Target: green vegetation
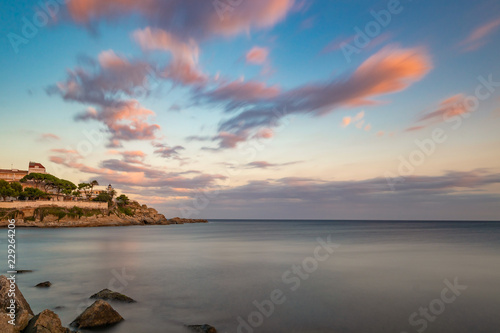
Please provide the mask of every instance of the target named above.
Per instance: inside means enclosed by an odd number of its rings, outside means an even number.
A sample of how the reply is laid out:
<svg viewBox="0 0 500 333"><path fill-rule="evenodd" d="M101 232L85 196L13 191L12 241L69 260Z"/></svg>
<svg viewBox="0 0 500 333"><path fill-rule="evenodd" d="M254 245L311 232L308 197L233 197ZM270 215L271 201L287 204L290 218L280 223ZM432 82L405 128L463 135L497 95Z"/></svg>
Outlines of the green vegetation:
<svg viewBox="0 0 500 333"><path fill-rule="evenodd" d="M98 180L94 180L89 183L79 183L78 186L78 190L83 190L87 199L91 197L93 193L93 190L94 186L98 186L100 184L96 181Z"/></svg>
<svg viewBox="0 0 500 333"><path fill-rule="evenodd" d="M21 215L22 217L23 213L22 212L16 209L0 209L0 219L13 219L17 218L17 216Z"/></svg>
<svg viewBox="0 0 500 333"><path fill-rule="evenodd" d="M108 204L108 208L111 208L113 205L113 198L116 194L116 190L112 190L108 192L101 192L97 197L93 199L93 201L102 202L107 202Z"/></svg>
<svg viewBox="0 0 500 333"><path fill-rule="evenodd" d="M128 207L118 206L118 210L122 213L128 216L134 216L134 212Z"/></svg>
<svg viewBox="0 0 500 333"><path fill-rule="evenodd" d="M72 218L78 217L79 218L85 214L85 210L79 207L75 206L71 208L68 211L67 215Z"/></svg>
<svg viewBox="0 0 500 333"><path fill-rule="evenodd" d="M11 197L15 198L19 197L22 191L22 186L19 182L14 182L10 183L4 180L0 180L0 198L1 196L4 201L9 197Z"/></svg>
<svg viewBox="0 0 500 333"><path fill-rule="evenodd" d="M86 217L95 216L100 214L104 214L102 213L104 212L98 209L86 209L84 210L84 214Z"/></svg>
<svg viewBox="0 0 500 333"><path fill-rule="evenodd" d="M27 175L20 180L21 184L30 181L34 183L36 190L43 186L44 192L48 192L50 190L55 190L57 194L71 195L71 193L78 187L70 181L58 178L58 177L48 174L32 173Z"/></svg>
<svg viewBox="0 0 500 333"><path fill-rule="evenodd" d="M122 194L116 198L116 203L117 201L118 206L124 206L128 205L130 201L128 197L126 195Z"/></svg>
<svg viewBox="0 0 500 333"><path fill-rule="evenodd" d="M44 207L36 208L35 211L34 216L39 218L40 221L43 221L44 218L49 215L53 215L57 217L58 221L67 216L70 218L81 218L82 216L89 217L98 215L103 214L103 211L98 209L84 209L75 206L69 209L60 207Z"/></svg>
<svg viewBox="0 0 500 333"><path fill-rule="evenodd" d="M89 183L90 187L90 190L91 196L93 191L94 186L98 186L100 184L96 181L98 180L94 180Z"/></svg>
<svg viewBox="0 0 500 333"><path fill-rule="evenodd" d="M42 191L37 188L35 188L27 187L25 190L20 193L19 198L21 200L31 200L46 199L50 197L51 196L47 193Z"/></svg>
<svg viewBox="0 0 500 333"><path fill-rule="evenodd" d="M36 208L35 211L34 216L38 216L41 222L42 221L43 221L45 217L49 215L53 215L57 217L58 221L65 217L67 213L66 209L61 208L57 207L43 207L39 208Z"/></svg>

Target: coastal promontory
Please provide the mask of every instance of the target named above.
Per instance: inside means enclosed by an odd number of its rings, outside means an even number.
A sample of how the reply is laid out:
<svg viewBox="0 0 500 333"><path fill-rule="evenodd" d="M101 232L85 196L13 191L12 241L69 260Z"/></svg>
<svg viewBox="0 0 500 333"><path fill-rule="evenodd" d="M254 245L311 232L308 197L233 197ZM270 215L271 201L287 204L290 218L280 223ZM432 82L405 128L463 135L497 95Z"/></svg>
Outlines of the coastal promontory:
<svg viewBox="0 0 500 333"><path fill-rule="evenodd" d="M155 209L138 203L137 201L131 201L126 204L118 205L97 204L89 203L84 204L76 202L36 201L36 203L25 202L25 204L13 203L10 208L6 202L0 209L0 227L7 227L9 219L16 219L16 227L35 227L44 228L77 227L120 226L141 225L163 225L193 223L202 223L208 221L203 219L189 219L176 217L169 219Z"/></svg>

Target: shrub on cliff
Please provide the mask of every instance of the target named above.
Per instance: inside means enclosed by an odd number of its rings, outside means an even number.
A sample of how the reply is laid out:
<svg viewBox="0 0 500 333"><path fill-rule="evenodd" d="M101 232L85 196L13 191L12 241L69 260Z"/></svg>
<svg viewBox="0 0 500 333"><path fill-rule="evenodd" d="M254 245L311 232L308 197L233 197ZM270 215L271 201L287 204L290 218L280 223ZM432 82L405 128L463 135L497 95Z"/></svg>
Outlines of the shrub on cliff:
<svg viewBox="0 0 500 333"><path fill-rule="evenodd" d="M44 218L49 215L53 215L57 217L59 221L67 215L66 209L55 207L42 207L40 208L36 208L34 212L34 216L38 216L41 222Z"/></svg>
<svg viewBox="0 0 500 333"><path fill-rule="evenodd" d="M125 206L129 204L130 200L126 195L122 194L116 198L116 203L117 201L118 206Z"/></svg>
<svg viewBox="0 0 500 333"><path fill-rule="evenodd" d="M118 210L122 213L128 216L134 216L134 212L129 208L128 207L118 206Z"/></svg>

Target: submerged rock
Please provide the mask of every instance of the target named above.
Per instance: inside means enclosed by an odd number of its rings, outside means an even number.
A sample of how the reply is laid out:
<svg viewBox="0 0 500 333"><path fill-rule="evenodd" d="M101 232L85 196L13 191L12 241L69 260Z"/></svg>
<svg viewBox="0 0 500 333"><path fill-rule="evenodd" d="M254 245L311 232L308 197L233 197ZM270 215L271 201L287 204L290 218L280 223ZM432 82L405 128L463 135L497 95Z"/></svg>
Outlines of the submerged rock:
<svg viewBox="0 0 500 333"><path fill-rule="evenodd" d="M47 288L51 286L53 284L49 281L44 281L46 282L42 282L36 285L35 287L42 288Z"/></svg>
<svg viewBox="0 0 500 333"><path fill-rule="evenodd" d="M192 331L198 333L217 333L217 331L214 327L207 324L202 324L204 325L187 325L188 328Z"/></svg>
<svg viewBox="0 0 500 333"><path fill-rule="evenodd" d="M67 333L71 331L69 329L62 326L61 321L57 314L56 314L50 310L46 309L34 317L29 321L28 326L24 329L23 333Z"/></svg>
<svg viewBox="0 0 500 333"><path fill-rule="evenodd" d="M127 296L117 292L112 291L108 289L104 289L89 297L92 299L96 299L111 300L130 303L136 302L135 300Z"/></svg>
<svg viewBox="0 0 500 333"><path fill-rule="evenodd" d="M17 274L30 273L34 271L32 270L17 270L16 272Z"/></svg>
<svg viewBox="0 0 500 333"><path fill-rule="evenodd" d="M123 320L120 314L113 309L110 304L105 301L101 300L97 300L73 321L70 325L75 326L79 328L92 328L110 325L115 324Z"/></svg>
<svg viewBox="0 0 500 333"><path fill-rule="evenodd" d="M27 326L29 321L34 315L31 308L16 284L12 284L14 290L15 287L15 293L14 297L9 297L11 282L6 276L2 275L0 277L0 332L5 333L16 333L21 331ZM9 307L13 304L15 305L15 326L8 323L11 319ZM11 303L11 299L15 302Z"/></svg>
<svg viewBox="0 0 500 333"><path fill-rule="evenodd" d="M168 220L169 225L170 224L176 224L193 223L206 223L209 221L205 219L191 219L185 218L175 217Z"/></svg>

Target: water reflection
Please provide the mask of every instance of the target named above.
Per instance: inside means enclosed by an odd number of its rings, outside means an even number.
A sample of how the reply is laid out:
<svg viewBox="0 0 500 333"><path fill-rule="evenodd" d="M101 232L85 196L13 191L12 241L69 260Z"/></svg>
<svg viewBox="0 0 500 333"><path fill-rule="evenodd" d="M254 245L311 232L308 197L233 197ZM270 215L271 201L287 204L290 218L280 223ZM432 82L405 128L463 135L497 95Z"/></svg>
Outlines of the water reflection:
<svg viewBox="0 0 500 333"><path fill-rule="evenodd" d="M212 223L195 225L75 229L18 229L18 268L35 269L34 273L18 275L19 285L35 312L63 305L56 311L66 325L76 317L87 297L113 283L114 288L122 287L122 292L139 301L133 304L112 304L126 320L106 332L186 332L183 324L211 324L223 332L236 332L238 316L245 320L257 309L253 301L262 302L269 299L271 292L277 288L283 291L286 301L276 306L272 314L254 332L415 332L420 326L409 325L409 315L439 296L445 279L452 280L456 277L470 287L426 328L425 332L497 332L500 322L497 313L500 306L500 226L494 223L344 222L304 221L216 221ZM282 279L283 273L312 255L317 243L315 238L329 236L341 246L293 291ZM48 289L38 289L31 286L49 279L54 285ZM128 277L121 281L116 275L124 273ZM2 240L7 238L3 229Z"/></svg>

